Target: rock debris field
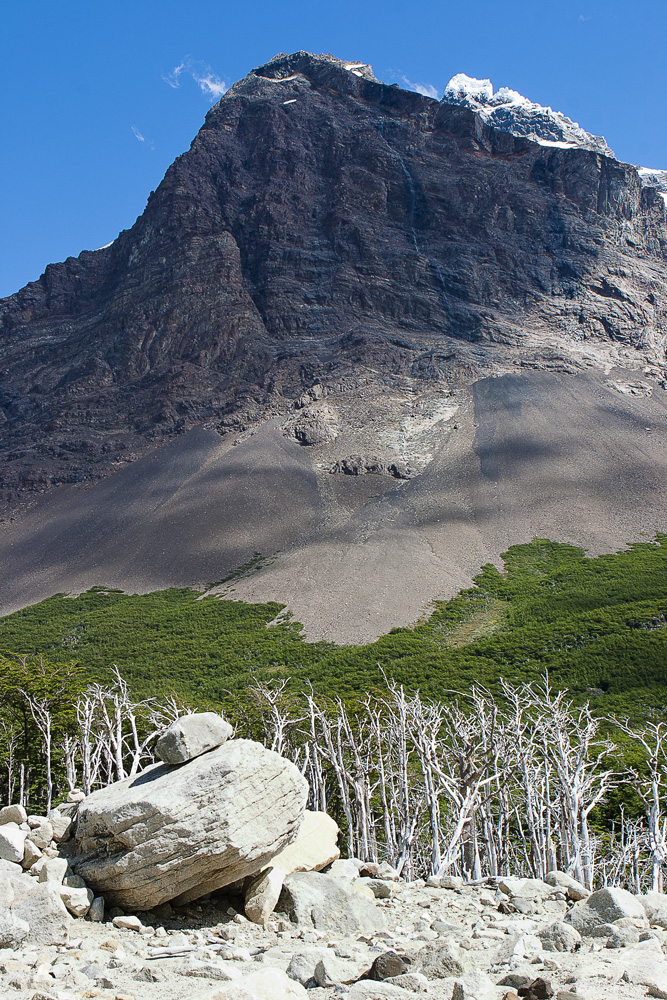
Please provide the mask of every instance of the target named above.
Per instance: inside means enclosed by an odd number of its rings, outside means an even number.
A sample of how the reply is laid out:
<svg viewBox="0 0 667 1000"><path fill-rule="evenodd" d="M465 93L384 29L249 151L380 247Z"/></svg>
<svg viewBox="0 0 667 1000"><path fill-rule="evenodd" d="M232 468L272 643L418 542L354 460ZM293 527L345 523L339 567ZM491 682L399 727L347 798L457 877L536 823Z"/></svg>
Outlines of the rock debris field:
<svg viewBox="0 0 667 1000"><path fill-rule="evenodd" d="M132 777L86 795L75 790L47 816L28 815L21 805L0 809L0 995L11 1000L71 1000L96 997L131 1000L325 1000L348 995L351 1000L389 1000L419 996L436 1000L578 1000L631 1000L647 996L667 998L667 896L650 892L640 897L617 887L589 891L565 873L553 871L544 880L497 876L468 885L454 875L406 882L388 865L339 858L337 825L327 814L305 811L306 783L292 763L253 741L230 739L230 726L209 713L181 718L157 742L161 762Z"/></svg>

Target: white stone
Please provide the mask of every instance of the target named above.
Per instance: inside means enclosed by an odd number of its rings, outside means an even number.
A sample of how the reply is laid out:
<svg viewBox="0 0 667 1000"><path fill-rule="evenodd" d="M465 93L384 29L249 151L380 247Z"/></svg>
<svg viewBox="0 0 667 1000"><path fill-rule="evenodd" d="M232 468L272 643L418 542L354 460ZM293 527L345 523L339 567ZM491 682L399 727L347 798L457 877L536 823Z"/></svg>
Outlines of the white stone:
<svg viewBox="0 0 667 1000"><path fill-rule="evenodd" d="M496 1000L498 993L494 982L486 974L479 972L464 975L455 983L452 995L452 1000Z"/></svg>
<svg viewBox="0 0 667 1000"><path fill-rule="evenodd" d="M565 918L566 922L576 928L582 936L590 935L595 928L603 924L610 924L619 919L629 917L636 921L636 926L641 929L649 925L644 908L639 898L624 889L613 887L599 890L592 893L587 899L576 902Z"/></svg>
<svg viewBox="0 0 667 1000"><path fill-rule="evenodd" d="M273 912L278 902L282 888L285 874L282 870L276 867L270 867L257 875L250 878L245 889L245 914L248 920L258 924L265 925Z"/></svg>
<svg viewBox="0 0 667 1000"><path fill-rule="evenodd" d="M581 936L577 930L569 924L562 922L557 922L539 930L537 935L542 943L542 947L544 951L555 952L571 952L581 945Z"/></svg>
<svg viewBox="0 0 667 1000"><path fill-rule="evenodd" d="M551 887L564 889L570 899L575 901L588 898L591 893L585 886L566 873L555 870L548 873L544 878L544 882Z"/></svg>
<svg viewBox="0 0 667 1000"><path fill-rule="evenodd" d="M67 816L57 810L53 810L49 815L48 819L52 828L52 838L56 843L60 843L64 842L70 838L73 825L71 817Z"/></svg>
<svg viewBox="0 0 667 1000"><path fill-rule="evenodd" d="M23 860L25 840L27 835L26 832L20 829L16 822L9 821L0 826L0 860L6 861L16 864L21 864Z"/></svg>
<svg viewBox="0 0 667 1000"><path fill-rule="evenodd" d="M289 978L282 970L270 968L241 977L233 982L221 986L200 996L197 1000L308 1000L308 994L302 985Z"/></svg>
<svg viewBox="0 0 667 1000"><path fill-rule="evenodd" d="M233 731L231 725L216 713L208 712L183 716L171 724L158 739L155 749L155 754L158 759L170 765L180 764L189 761L206 752L218 747L231 737Z"/></svg>
<svg viewBox="0 0 667 1000"><path fill-rule="evenodd" d="M651 925L667 929L667 898L666 894L650 891L645 894L637 897L644 909L647 917Z"/></svg>
<svg viewBox="0 0 667 1000"><path fill-rule="evenodd" d="M15 950L19 949L28 937L30 932L30 927L27 921L21 919L16 916L9 910L0 910L0 948L6 948Z"/></svg>
<svg viewBox="0 0 667 1000"><path fill-rule="evenodd" d="M32 828L31 839L38 848L43 849L49 847L53 838L53 827L49 820L43 819L41 823L37 826Z"/></svg>
<svg viewBox="0 0 667 1000"><path fill-rule="evenodd" d="M28 836L24 843L24 854L22 862L22 867L29 870L42 856L42 852Z"/></svg>
<svg viewBox="0 0 667 1000"><path fill-rule="evenodd" d="M47 858L40 869L38 877L38 882L56 882L61 885L67 873L69 866L68 861L64 858L57 857L55 858Z"/></svg>
<svg viewBox="0 0 667 1000"><path fill-rule="evenodd" d="M30 929L27 943L41 945L55 945L66 941L71 919L58 894L56 886L52 883L40 883L26 875L20 867L0 860L0 904L11 913L12 917L26 922Z"/></svg>
<svg viewBox="0 0 667 1000"><path fill-rule="evenodd" d="M81 854L98 851L92 858L73 859L72 866L96 892L103 894L108 904L131 910L145 910L174 899L183 904L262 870L281 849L297 837L308 791L307 783L292 763L257 743L246 740L233 740L177 768L164 764L154 765L138 775L94 792L80 804L75 841Z"/></svg>
<svg viewBox="0 0 667 1000"><path fill-rule="evenodd" d="M0 808L0 826L11 822L20 825L27 822L27 813L24 807L18 804L15 804Z"/></svg>
<svg viewBox="0 0 667 1000"><path fill-rule="evenodd" d="M340 851L337 845L339 829L335 821L326 813L306 810L296 840L272 859L271 866L278 868L286 875L296 871L320 871L340 857Z"/></svg>
<svg viewBox="0 0 667 1000"><path fill-rule="evenodd" d="M79 917L83 917L89 912L94 896L92 890L85 888L76 888L63 885L60 889L60 896L69 912L74 916Z"/></svg>
<svg viewBox="0 0 667 1000"><path fill-rule="evenodd" d="M338 859L333 862L328 869L327 874L340 878L354 880L359 877L359 867L353 859Z"/></svg>
<svg viewBox="0 0 667 1000"><path fill-rule="evenodd" d="M373 898L369 899L360 892L354 890L354 886L347 880L337 878L332 875L312 872L296 872L286 877L278 908L286 913L303 929L311 929L334 935L372 934L385 928L385 919L381 910L377 907Z"/></svg>
<svg viewBox="0 0 667 1000"><path fill-rule="evenodd" d="M118 928L136 931L140 931L143 926L139 918L133 915L121 915L123 916L118 916L113 919L113 925Z"/></svg>

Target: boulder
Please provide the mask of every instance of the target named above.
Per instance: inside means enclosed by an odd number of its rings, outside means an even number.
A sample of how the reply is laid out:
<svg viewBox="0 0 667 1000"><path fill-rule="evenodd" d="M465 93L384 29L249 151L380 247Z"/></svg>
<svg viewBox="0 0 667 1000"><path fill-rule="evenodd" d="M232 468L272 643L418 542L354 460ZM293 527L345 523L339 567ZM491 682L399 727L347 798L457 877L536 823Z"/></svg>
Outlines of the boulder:
<svg viewBox="0 0 667 1000"><path fill-rule="evenodd" d="M20 825L27 822L27 813L24 806L17 804L4 807L0 809L0 826L11 822Z"/></svg>
<svg viewBox="0 0 667 1000"><path fill-rule="evenodd" d="M24 843L24 854L22 862L22 866L24 869L28 869L32 867L32 865L42 857L42 852L28 836Z"/></svg>
<svg viewBox="0 0 667 1000"><path fill-rule="evenodd" d="M542 945L542 950L550 952L571 952L576 950L581 944L581 936L577 930L571 925L561 921L543 928L537 932L537 936L540 940Z"/></svg>
<svg viewBox="0 0 667 1000"><path fill-rule="evenodd" d="M603 924L610 924L622 918L629 917L636 921L639 929L648 926L648 922L643 905L639 899L628 891L620 888L613 887L602 889L592 893L587 899L576 902L565 918L566 922L572 925L582 936L591 935L595 928Z"/></svg>
<svg viewBox="0 0 667 1000"><path fill-rule="evenodd" d="M49 847L53 838L53 827L50 821L44 817L39 824L31 829L30 838L38 849L43 849Z"/></svg>
<svg viewBox="0 0 667 1000"><path fill-rule="evenodd" d="M27 835L26 831L20 829L15 821L7 821L0 828L0 860L10 862L16 864L21 864L24 856L24 846Z"/></svg>
<svg viewBox="0 0 667 1000"><path fill-rule="evenodd" d="M183 716L171 724L158 739L155 749L155 754L159 760L172 765L184 763L220 746L230 738L233 731L232 726L216 713L208 712Z"/></svg>
<svg viewBox="0 0 667 1000"><path fill-rule="evenodd" d="M273 859L271 865L278 868L286 875L299 871L320 871L340 857L340 850L337 845L339 829L335 821L326 813L306 810L296 839Z"/></svg>
<svg viewBox="0 0 667 1000"><path fill-rule="evenodd" d="M69 862L64 858L56 857L54 858L47 858L40 867L38 878L38 882L56 882L61 884L67 873L69 866Z"/></svg>
<svg viewBox="0 0 667 1000"><path fill-rule="evenodd" d="M283 885L284 875L282 869L271 867L247 880L245 891L245 914L248 920L258 924L265 925L277 905Z"/></svg>
<svg viewBox="0 0 667 1000"><path fill-rule="evenodd" d="M89 912L94 896L92 891L87 888L76 888L63 885L59 891L60 896L69 912L74 916L79 917L84 917Z"/></svg>
<svg viewBox="0 0 667 1000"><path fill-rule="evenodd" d="M29 936L30 930L30 926L26 921L15 916L11 911L2 909L0 912L0 948L19 949Z"/></svg>
<svg viewBox="0 0 667 1000"><path fill-rule="evenodd" d="M650 891L645 894L637 897L642 906L651 925L667 929L667 898L666 894Z"/></svg>
<svg viewBox="0 0 667 1000"><path fill-rule="evenodd" d="M261 871L274 856L296 838L303 814L308 789L306 781L292 763L251 740L233 740L182 765L155 764L137 776L95 791L80 804L75 843L80 856L71 860L72 869L109 904L128 910L147 910L171 899L183 903Z"/></svg>
<svg viewBox="0 0 667 1000"><path fill-rule="evenodd" d="M198 996L197 1000L307 1000L308 994L304 987L299 983L288 977L283 971L273 968L268 968L261 971L250 973Z"/></svg>
<svg viewBox="0 0 667 1000"><path fill-rule="evenodd" d="M487 975L481 972L474 972L460 977L455 984L452 993L452 1000L495 1000L498 996L498 992L494 983Z"/></svg>
<svg viewBox="0 0 667 1000"><path fill-rule="evenodd" d="M48 819L52 828L52 839L57 843L62 843L69 839L72 831L73 823L71 817L55 809L49 814Z"/></svg>
<svg viewBox="0 0 667 1000"><path fill-rule="evenodd" d="M14 865L0 860L0 904L14 921L23 921L29 928L27 942L31 944L44 945L60 944L66 941L72 920L58 894L57 887L50 883L39 883Z"/></svg>
<svg viewBox="0 0 667 1000"><path fill-rule="evenodd" d="M428 943L412 956L414 970L421 972L428 980L458 977L469 970L465 954L456 942L439 940Z"/></svg>
<svg viewBox="0 0 667 1000"><path fill-rule="evenodd" d="M369 935L385 928L384 914L375 906L374 901L356 890L354 884L327 874L311 872L296 872L286 877L277 909L285 913L303 929L313 929L340 936L360 934Z"/></svg>
<svg viewBox="0 0 667 1000"><path fill-rule="evenodd" d="M576 880L566 873L555 870L548 873L544 878L544 882L551 887L563 889L571 900L576 901L587 898L591 893L584 885Z"/></svg>

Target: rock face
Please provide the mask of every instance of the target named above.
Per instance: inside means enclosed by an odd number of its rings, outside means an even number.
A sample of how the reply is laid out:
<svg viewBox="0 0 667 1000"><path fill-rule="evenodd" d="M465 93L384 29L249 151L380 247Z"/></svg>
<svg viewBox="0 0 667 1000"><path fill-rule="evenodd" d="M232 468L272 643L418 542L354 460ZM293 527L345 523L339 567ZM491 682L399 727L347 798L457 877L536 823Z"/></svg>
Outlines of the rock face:
<svg viewBox="0 0 667 1000"><path fill-rule="evenodd" d="M169 726L157 741L155 752L157 757L166 764L177 764L187 762L203 753L223 744L232 734L232 726L215 713L198 713L181 717Z"/></svg>
<svg viewBox="0 0 667 1000"><path fill-rule="evenodd" d="M296 837L303 814L308 785L291 762L249 740L233 740L181 766L154 765L137 776L92 793L80 806L75 842L81 855L71 863L74 870L109 903L131 910L143 910L173 899L183 903L261 870L271 858Z"/></svg>
<svg viewBox="0 0 667 1000"><path fill-rule="evenodd" d="M529 102L513 105L514 135L501 119L508 101L490 102L487 122L475 108L391 87L339 60L301 52L277 57L236 83L210 111L189 150L175 161L135 224L107 247L48 267L43 276L0 303L0 369L6 373L0 398L3 427L0 490L4 506L63 482L91 480L182 430L205 421L225 430L281 408L281 398L298 395L322 375L347 376L354 367L379 363L423 383L458 363L451 354L472 341L511 345L549 331L571 343L587 339L660 354L665 334L665 204L654 186L641 186L635 167L617 162L601 142L569 148L539 145L534 124L516 125ZM304 442L332 434L330 421L312 419L303 424Z"/></svg>

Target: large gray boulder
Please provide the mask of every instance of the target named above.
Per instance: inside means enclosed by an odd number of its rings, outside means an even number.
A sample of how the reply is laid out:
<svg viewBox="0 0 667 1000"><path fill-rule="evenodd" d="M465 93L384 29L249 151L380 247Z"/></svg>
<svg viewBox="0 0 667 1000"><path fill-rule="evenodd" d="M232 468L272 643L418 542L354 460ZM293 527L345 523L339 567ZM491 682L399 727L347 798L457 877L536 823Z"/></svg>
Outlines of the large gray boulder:
<svg viewBox="0 0 667 1000"><path fill-rule="evenodd" d="M9 938L12 934L21 937L28 943L40 945L60 944L66 941L72 920L65 907L57 891L59 887L52 883L39 883L21 870L19 866L0 860L0 911L4 919L4 932Z"/></svg>
<svg viewBox="0 0 667 1000"><path fill-rule="evenodd" d="M610 924L622 918L631 918L638 928L649 926L644 908L638 897L621 888L612 887L602 889L592 893L587 899L576 902L565 918L566 922L570 924L583 936L590 936L599 925Z"/></svg>
<svg viewBox="0 0 667 1000"><path fill-rule="evenodd" d="M375 902L353 883L330 875L313 872L295 872L285 879L277 910L284 912L302 929L312 929L339 936L362 934L372 934L385 929L384 914L376 907Z"/></svg>
<svg viewBox="0 0 667 1000"><path fill-rule="evenodd" d="M233 740L180 766L153 765L139 775L94 792L80 805L75 841L79 854L70 864L92 889L104 896L107 903L128 910L146 910L169 900L183 903L260 871L279 851L297 837L309 787L294 764L250 740Z"/></svg>
<svg viewBox="0 0 667 1000"><path fill-rule="evenodd" d="M232 735L232 726L219 715L209 712L183 716L171 724L158 739L155 750L156 756L165 763L170 764L184 763L225 743Z"/></svg>

